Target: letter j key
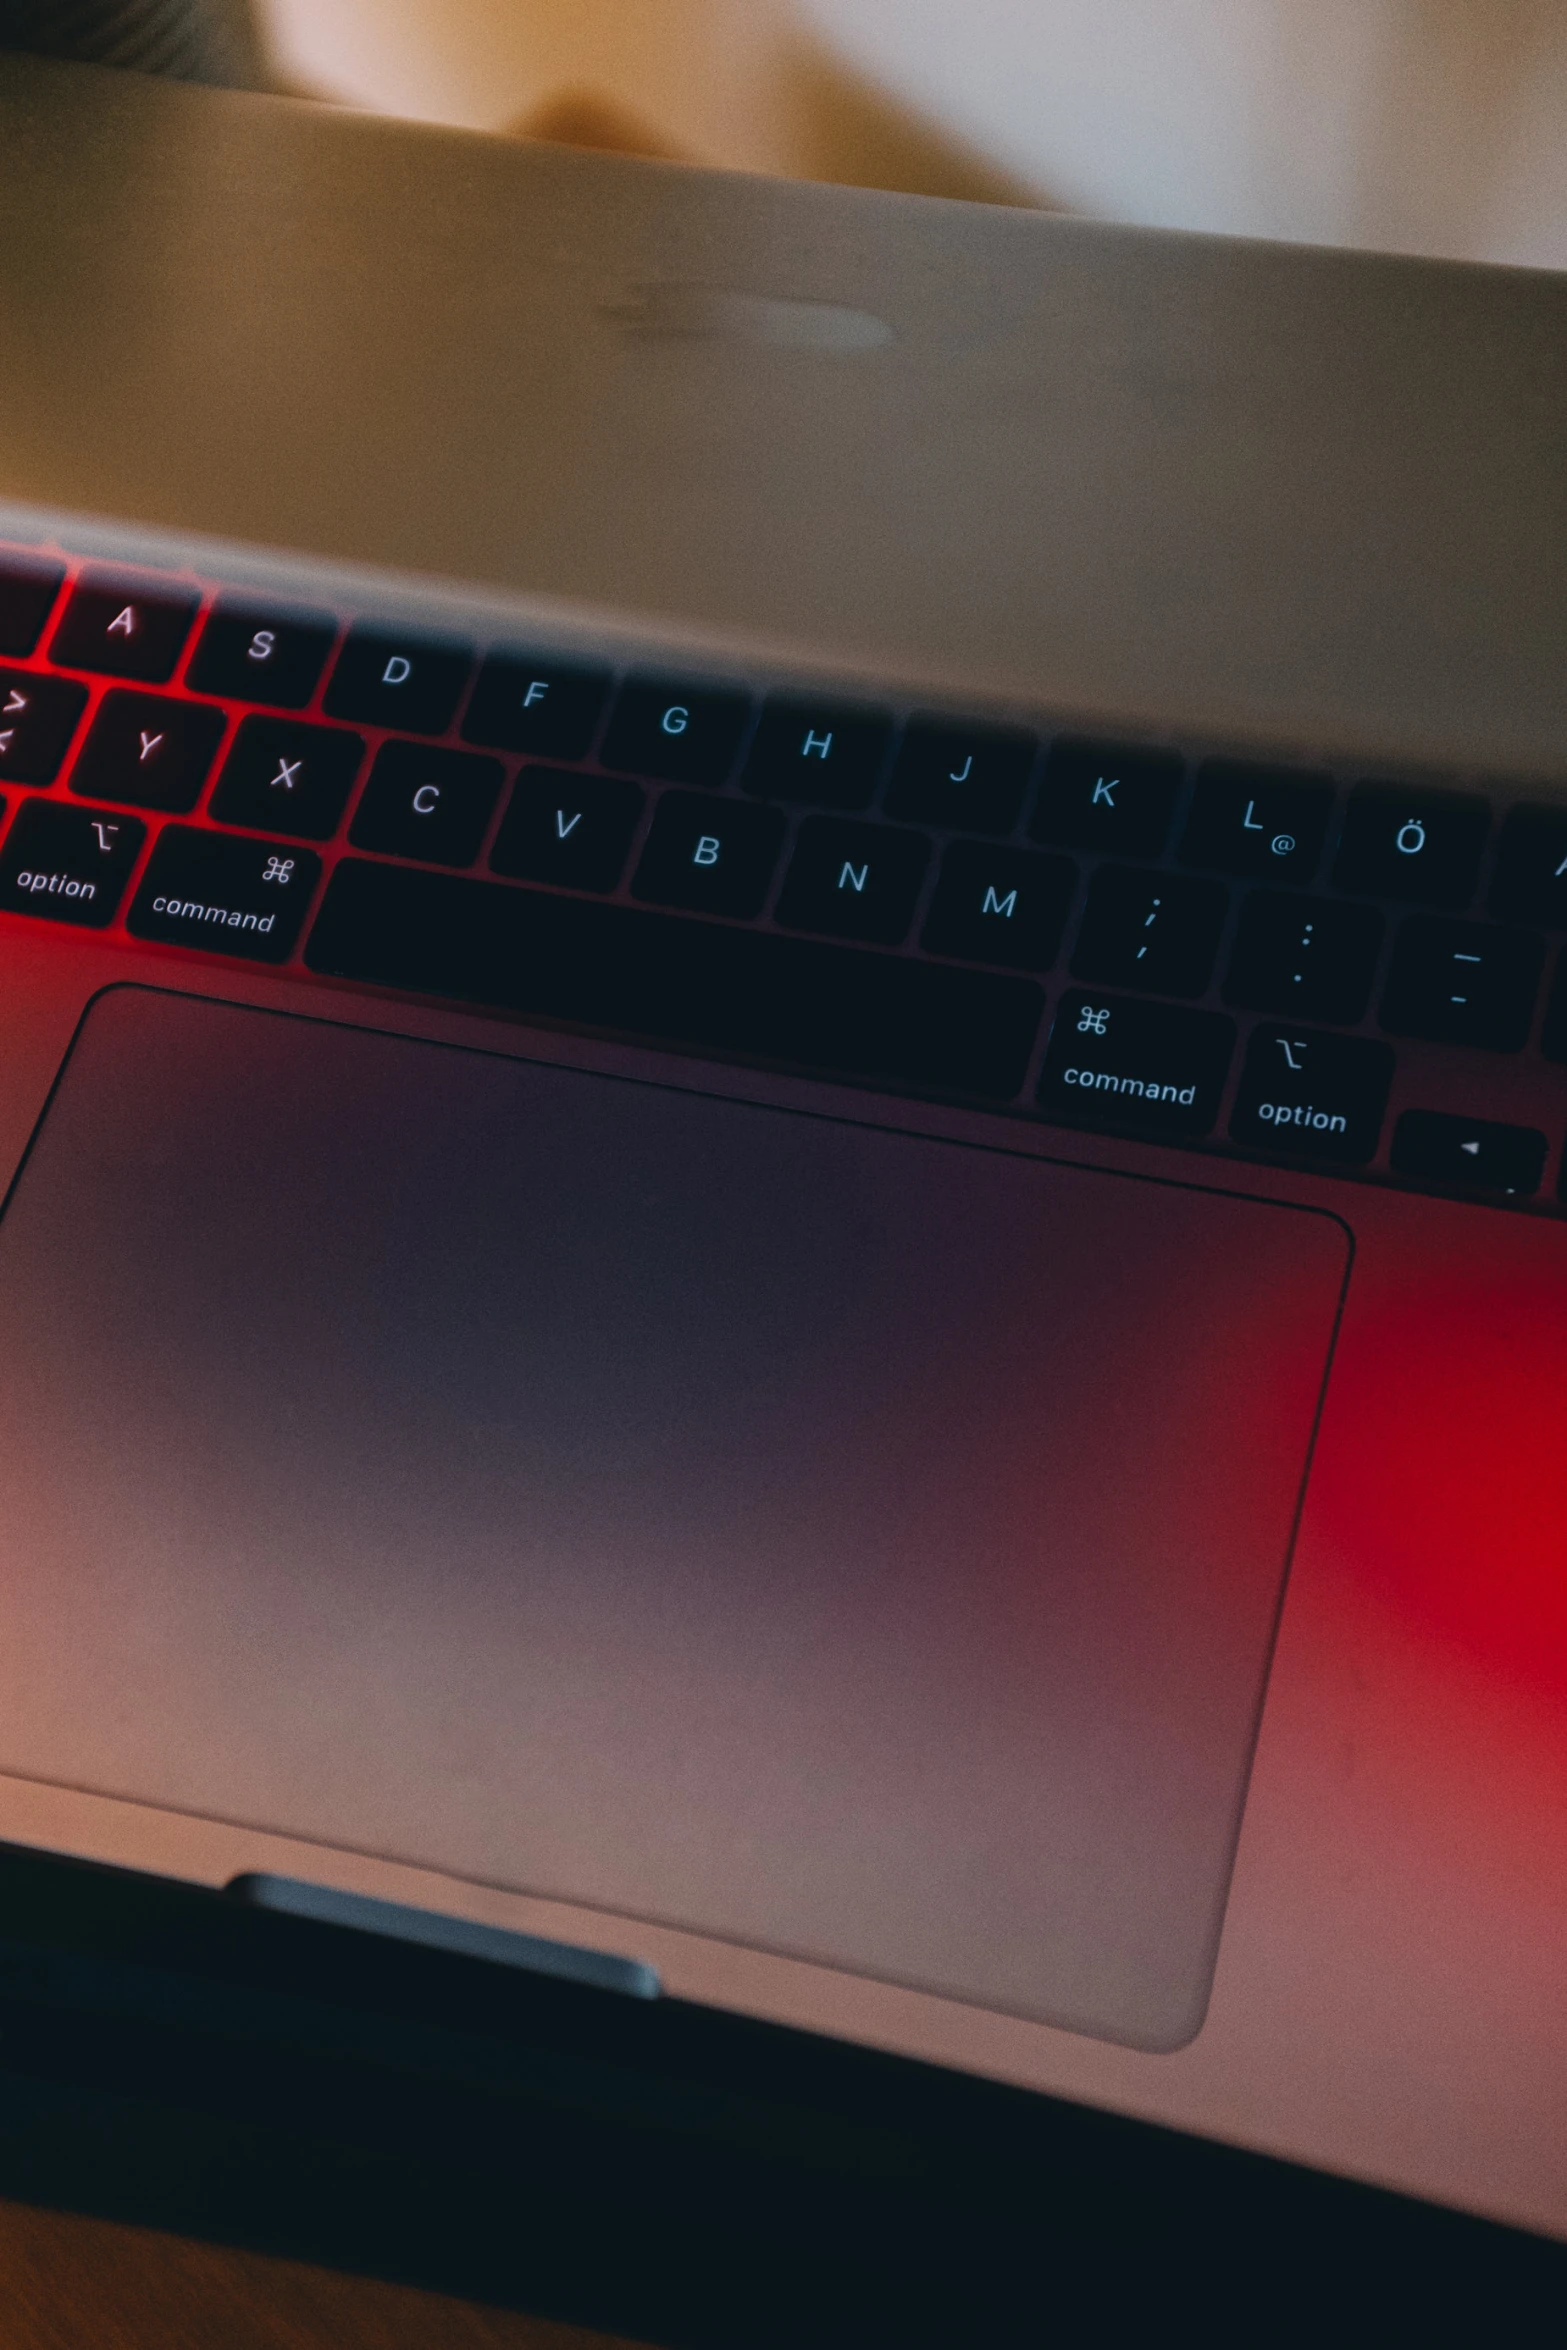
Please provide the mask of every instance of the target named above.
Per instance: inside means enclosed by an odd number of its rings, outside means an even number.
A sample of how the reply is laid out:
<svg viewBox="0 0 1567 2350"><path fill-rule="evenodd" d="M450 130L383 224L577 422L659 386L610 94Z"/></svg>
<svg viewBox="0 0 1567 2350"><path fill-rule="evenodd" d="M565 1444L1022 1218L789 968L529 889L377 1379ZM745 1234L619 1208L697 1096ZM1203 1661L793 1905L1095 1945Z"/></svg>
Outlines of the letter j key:
<svg viewBox="0 0 1567 2350"><path fill-rule="evenodd" d="M1011 833L1017 821L1038 748L1035 736L1018 729L957 723L918 715L907 726L888 792L887 811L893 819L995 836Z"/></svg>

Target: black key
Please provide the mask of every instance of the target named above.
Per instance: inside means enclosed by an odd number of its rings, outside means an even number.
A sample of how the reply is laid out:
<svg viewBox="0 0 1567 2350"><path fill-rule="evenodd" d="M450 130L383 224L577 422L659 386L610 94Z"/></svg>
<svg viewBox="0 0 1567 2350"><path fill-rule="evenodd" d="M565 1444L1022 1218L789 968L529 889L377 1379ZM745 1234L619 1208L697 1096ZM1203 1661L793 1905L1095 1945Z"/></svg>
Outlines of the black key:
<svg viewBox="0 0 1567 2350"><path fill-rule="evenodd" d="M853 705L832 704L804 696L773 696L765 703L742 778L746 789L763 796L845 810L867 807L879 782L892 734L892 718L885 711Z"/></svg>
<svg viewBox="0 0 1567 2350"><path fill-rule="evenodd" d="M25 912L84 926L102 928L112 920L147 833L143 823L118 812L35 799L21 805L0 856L0 910Z"/></svg>
<svg viewBox="0 0 1567 2350"><path fill-rule="evenodd" d="M23 550L0 551L0 655L23 656L33 652L65 576L64 566L55 559Z"/></svg>
<svg viewBox="0 0 1567 2350"><path fill-rule="evenodd" d="M1179 1137L1205 1136L1215 1121L1235 1041L1235 1022L1221 1015L1183 1010L1097 993L1070 993L1062 999L1055 1018L1038 1094L1040 1105L1059 1118Z"/></svg>
<svg viewBox="0 0 1567 2350"><path fill-rule="evenodd" d="M321 861L313 852L287 843L240 838L203 829L169 826L160 834L127 917L127 926L136 936L274 964L286 959L296 940L320 875Z"/></svg>
<svg viewBox="0 0 1567 2350"><path fill-rule="evenodd" d="M328 839L337 829L364 751L363 737L343 729L252 715L241 723L210 802L210 813L222 823L309 839Z"/></svg>
<svg viewBox="0 0 1567 2350"><path fill-rule="evenodd" d="M1499 919L1567 930L1567 807L1515 806L1502 825L1491 895L1490 909Z"/></svg>
<svg viewBox="0 0 1567 2350"><path fill-rule="evenodd" d="M224 731L227 719L220 708L116 689L104 697L71 773L70 790L83 797L104 798L171 812L185 812L194 807Z"/></svg>
<svg viewBox="0 0 1567 2350"><path fill-rule="evenodd" d="M508 649L490 654L482 666L462 726L464 739L478 744L528 752L540 758L574 760L587 755L612 685L612 672L605 666L572 662Z"/></svg>
<svg viewBox="0 0 1567 2350"><path fill-rule="evenodd" d="M24 670L0 670L0 776L31 783L48 783L56 774L87 699L87 688L75 682Z"/></svg>
<svg viewBox="0 0 1567 2350"><path fill-rule="evenodd" d="M1230 895L1222 884L1119 866L1105 866L1094 875L1071 963L1072 976L1100 984L1136 987L1191 997L1203 992L1210 978Z"/></svg>
<svg viewBox="0 0 1567 2350"><path fill-rule="evenodd" d="M49 659L59 665L158 683L171 677L196 615L200 599L195 588L89 569L81 575L66 605L49 647Z"/></svg>
<svg viewBox="0 0 1567 2350"><path fill-rule="evenodd" d="M1471 1120L1445 1113L1408 1109L1397 1120L1389 1159L1395 1172L1417 1181L1448 1189L1493 1191L1528 1197L1539 1189L1547 1151L1547 1137L1535 1130L1484 1120Z"/></svg>
<svg viewBox="0 0 1567 2350"><path fill-rule="evenodd" d="M496 872L585 890L608 891L618 883L646 799L635 783L561 769L529 765L520 774L488 862ZM703 802L704 813L711 814L710 803Z"/></svg>
<svg viewBox="0 0 1567 2350"><path fill-rule="evenodd" d="M1558 960L1554 984L1548 1002L1542 1031L1541 1048L1546 1057L1556 1062L1567 1062L1567 948Z"/></svg>
<svg viewBox="0 0 1567 2350"><path fill-rule="evenodd" d="M470 864L478 855L505 776L500 760L469 753L434 749L408 742L385 743L377 756L354 817L349 836L355 846L427 862L458 866Z"/></svg>
<svg viewBox="0 0 1567 2350"><path fill-rule="evenodd" d="M1216 760L1207 762L1199 772L1180 847L1182 862L1243 878L1274 878L1281 882L1310 882L1319 862L1332 809L1333 785L1327 777Z"/></svg>
<svg viewBox="0 0 1567 2350"><path fill-rule="evenodd" d="M694 687L675 681L639 678L624 684L613 710L602 756L603 766L649 778L710 787L721 786L732 770L750 714L750 698L742 692Z"/></svg>
<svg viewBox="0 0 1567 2350"><path fill-rule="evenodd" d="M1532 932L1415 916L1401 925L1380 1010L1380 1024L1392 1033L1497 1050L1518 1050L1527 1042L1543 959L1543 942Z"/></svg>
<svg viewBox="0 0 1567 2350"><path fill-rule="evenodd" d="M1344 1163L1365 1164L1375 1153L1394 1069L1394 1050L1384 1044L1302 1028L1269 1026L1256 1028L1250 1040L1230 1124L1231 1137L1243 1146Z"/></svg>
<svg viewBox="0 0 1567 2350"><path fill-rule="evenodd" d="M1364 1015L1382 941L1385 920L1375 909L1318 898L1256 890L1245 898L1223 991L1226 1002L1242 1008L1352 1025Z"/></svg>
<svg viewBox="0 0 1567 2350"><path fill-rule="evenodd" d="M1337 889L1454 910L1470 902L1491 819L1487 801L1477 795L1366 783L1352 791L1332 879Z"/></svg>
<svg viewBox="0 0 1567 2350"><path fill-rule="evenodd" d="M1035 736L1017 729L969 724L918 716L908 721L887 798L887 812L897 820L952 828L971 833L1005 836L1015 828L1038 749Z"/></svg>
<svg viewBox="0 0 1567 2350"><path fill-rule="evenodd" d="M1018 969L1044 972L1057 956L1076 881L1076 869L1070 860L1033 851L955 842L945 851L939 883L921 937L927 951Z"/></svg>
<svg viewBox="0 0 1567 2350"><path fill-rule="evenodd" d="M627 1033L670 1044L1000 1101L1013 1099L1023 1082L1044 999L1037 982L976 971L610 904L347 859L337 865L305 952L310 968L358 980Z"/></svg>
<svg viewBox="0 0 1567 2350"><path fill-rule="evenodd" d="M633 895L658 903L747 919L756 915L763 905L785 836L786 820L778 810L680 792L668 792L661 799L632 884Z"/></svg>
<svg viewBox="0 0 1567 2350"><path fill-rule="evenodd" d="M474 651L465 641L362 626L350 630L328 685L324 706L330 717L434 736L444 731L452 719L472 665Z"/></svg>
<svg viewBox="0 0 1567 2350"><path fill-rule="evenodd" d="M194 691L282 708L301 709L311 697L335 638L336 624L330 613L281 609L238 598L221 598L209 616L186 676Z"/></svg>
<svg viewBox="0 0 1567 2350"><path fill-rule="evenodd" d="M886 944L899 943L908 932L930 857L930 844L923 836L902 830L818 817L803 822L775 915L783 926Z"/></svg>
<svg viewBox="0 0 1567 2350"><path fill-rule="evenodd" d="M1051 750L1031 831L1033 838L1065 846L1131 857L1156 857L1164 848L1182 775L1182 762L1174 755L1065 739Z"/></svg>

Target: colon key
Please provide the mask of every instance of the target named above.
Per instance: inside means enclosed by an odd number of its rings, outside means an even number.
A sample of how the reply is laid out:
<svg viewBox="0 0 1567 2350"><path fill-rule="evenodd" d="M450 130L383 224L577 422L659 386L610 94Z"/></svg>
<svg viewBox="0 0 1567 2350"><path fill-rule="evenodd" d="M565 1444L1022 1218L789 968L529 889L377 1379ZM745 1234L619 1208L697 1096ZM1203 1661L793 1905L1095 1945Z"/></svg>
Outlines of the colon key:
<svg viewBox="0 0 1567 2350"><path fill-rule="evenodd" d="M1373 908L1284 892L1255 891L1245 900L1223 992L1227 1002L1241 1008L1341 1023L1358 1022L1367 1005L1384 928L1383 917Z"/></svg>

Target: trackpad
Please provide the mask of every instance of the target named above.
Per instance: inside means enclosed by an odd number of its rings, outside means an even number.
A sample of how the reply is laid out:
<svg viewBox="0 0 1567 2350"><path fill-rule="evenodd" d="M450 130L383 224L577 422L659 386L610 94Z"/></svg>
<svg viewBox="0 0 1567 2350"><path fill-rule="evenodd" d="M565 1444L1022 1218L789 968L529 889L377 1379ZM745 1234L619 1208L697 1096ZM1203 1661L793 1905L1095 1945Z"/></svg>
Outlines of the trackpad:
<svg viewBox="0 0 1567 2350"><path fill-rule="evenodd" d="M1324 1215L129 987L92 1008L0 1228L0 1767L337 1843L807 1957L1151 2048L1179 2045L1202 2020L1280 1590L1348 1255L1344 1228Z"/></svg>

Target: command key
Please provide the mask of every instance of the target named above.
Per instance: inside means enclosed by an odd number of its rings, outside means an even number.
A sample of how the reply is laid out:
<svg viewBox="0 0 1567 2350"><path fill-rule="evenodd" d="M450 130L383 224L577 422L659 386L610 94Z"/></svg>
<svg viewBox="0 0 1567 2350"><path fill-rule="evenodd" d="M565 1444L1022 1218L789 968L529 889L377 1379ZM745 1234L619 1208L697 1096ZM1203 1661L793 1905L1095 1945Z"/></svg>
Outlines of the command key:
<svg viewBox="0 0 1567 2350"><path fill-rule="evenodd" d="M127 917L127 926L136 936L269 962L284 961L295 943L321 871L320 859L297 844L220 834L194 827L170 826L159 837Z"/></svg>
<svg viewBox="0 0 1567 2350"><path fill-rule="evenodd" d="M1186 1138L1208 1134L1215 1122L1236 1036L1235 1022L1221 1015L1191 1011L1108 994L1076 992L1064 996L1057 1013L1039 1087L1039 1104L1053 1115L1068 1120Z"/></svg>

